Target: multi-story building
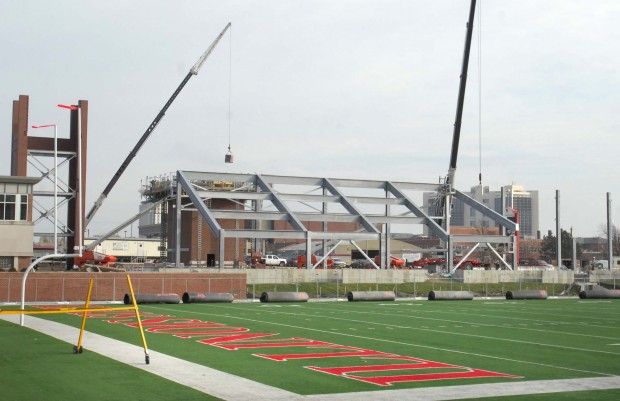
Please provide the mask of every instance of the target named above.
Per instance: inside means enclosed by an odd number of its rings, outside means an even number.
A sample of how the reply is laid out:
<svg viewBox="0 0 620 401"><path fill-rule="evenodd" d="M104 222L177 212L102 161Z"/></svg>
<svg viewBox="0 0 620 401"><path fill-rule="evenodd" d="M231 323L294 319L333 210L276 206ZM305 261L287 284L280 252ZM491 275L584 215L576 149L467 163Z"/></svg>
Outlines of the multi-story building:
<svg viewBox="0 0 620 401"><path fill-rule="evenodd" d="M0 270L20 270L28 267L34 254L33 249L34 224L32 220L32 200L33 186L40 181L41 177L5 176L0 176Z"/></svg>
<svg viewBox="0 0 620 401"><path fill-rule="evenodd" d="M521 238L535 238L539 237L539 210L538 191L534 190L525 190L522 185L511 184L503 187L505 196L505 207L516 209L519 215L520 231ZM455 198L450 219L451 226L476 227L482 228L495 226L489 218L485 218L474 209ZM478 186L471 187L468 195L474 199L501 214L506 216L506 212L502 208L502 191L490 191L488 186ZM430 194L424 196L424 204L425 210L429 210Z"/></svg>

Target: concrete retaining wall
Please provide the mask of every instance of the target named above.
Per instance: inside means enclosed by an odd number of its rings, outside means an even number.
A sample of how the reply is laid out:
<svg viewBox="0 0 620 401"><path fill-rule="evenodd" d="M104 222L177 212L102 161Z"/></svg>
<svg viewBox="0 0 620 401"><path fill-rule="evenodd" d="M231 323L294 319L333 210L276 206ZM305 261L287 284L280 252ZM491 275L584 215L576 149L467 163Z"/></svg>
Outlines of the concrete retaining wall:
<svg viewBox="0 0 620 401"><path fill-rule="evenodd" d="M611 281L616 280L620 283L620 270L594 270L589 273L589 281L593 283L599 283L602 281L607 282Z"/></svg>
<svg viewBox="0 0 620 401"><path fill-rule="evenodd" d="M345 284L368 283L391 283L396 284L420 282L425 282L433 277L424 270L382 270L360 269L313 270L303 269L246 269L248 284L291 284L309 282L339 282ZM453 278L464 283L494 283L528 281L555 284L571 284L574 280L573 271L521 271L499 270L471 270L456 272Z"/></svg>
<svg viewBox="0 0 620 401"><path fill-rule="evenodd" d="M539 282L553 284L571 284L574 280L574 272L570 270L531 271L525 270L514 271L510 270L473 270L469 271L458 271L453 278L462 279L464 283L486 283L490 284L494 283L513 282Z"/></svg>

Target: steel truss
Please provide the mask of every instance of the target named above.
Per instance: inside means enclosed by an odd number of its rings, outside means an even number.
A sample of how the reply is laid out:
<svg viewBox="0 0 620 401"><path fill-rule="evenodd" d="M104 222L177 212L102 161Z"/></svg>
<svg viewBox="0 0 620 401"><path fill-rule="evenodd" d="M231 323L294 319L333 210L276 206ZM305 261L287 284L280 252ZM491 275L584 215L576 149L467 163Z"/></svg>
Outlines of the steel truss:
<svg viewBox="0 0 620 401"><path fill-rule="evenodd" d="M224 238L271 239L287 239L305 241L307 261L312 254L312 241L323 241L323 259L310 267L316 267L333 251L339 242L348 241L355 245L355 241L366 240L379 240L382 261L389 261L391 239L405 240L415 238L414 234L392 233L392 225L426 226L433 235L440 239L447 252L448 266L452 272L459 266L453 266L453 248L455 243L515 244L515 237L511 235L452 235L436 222L437 217L429 215L412 199L413 195L428 192L438 193L443 190L441 184L293 176L185 171L177 171L176 212L175 244L181 244L181 212L196 210L219 242L219 267L224 266ZM518 229L517 224L459 191L453 191L453 195L513 234ZM217 208L208 200L221 199L244 206L239 210ZM220 222L224 220L251 221L243 226L252 228L223 229ZM350 231L335 230L330 226L334 223L355 223L359 229ZM275 221L285 221L287 229L271 229ZM180 265L180 246L174 245L176 265ZM320 222L322 229L312 230L308 228L309 222Z"/></svg>

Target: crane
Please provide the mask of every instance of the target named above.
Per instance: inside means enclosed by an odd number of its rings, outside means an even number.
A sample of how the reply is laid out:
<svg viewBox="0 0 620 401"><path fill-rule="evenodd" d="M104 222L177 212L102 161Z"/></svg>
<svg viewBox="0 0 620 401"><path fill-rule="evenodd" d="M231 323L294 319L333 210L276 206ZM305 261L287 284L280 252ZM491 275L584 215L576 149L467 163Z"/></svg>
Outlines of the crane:
<svg viewBox="0 0 620 401"><path fill-rule="evenodd" d="M443 226L447 229L448 221L448 214L451 207L451 198L450 194L451 190L454 186L460 136L462 118L464 101L471 44L473 30L473 26L476 4L476 0L471 0L468 22L466 28L466 35L464 53L460 78L460 82L457 103L456 115L455 119L450 159L448 172L444 180L443 185L435 201L435 216L443 219Z"/></svg>
<svg viewBox="0 0 620 401"><path fill-rule="evenodd" d="M228 29L231 27L230 21L209 47L201 56L193 66L180 84L151 123L137 143L121 165L86 216L86 227L88 225L107 197L119 179L133 159L164 116L168 109L193 75L197 75L202 66Z"/></svg>

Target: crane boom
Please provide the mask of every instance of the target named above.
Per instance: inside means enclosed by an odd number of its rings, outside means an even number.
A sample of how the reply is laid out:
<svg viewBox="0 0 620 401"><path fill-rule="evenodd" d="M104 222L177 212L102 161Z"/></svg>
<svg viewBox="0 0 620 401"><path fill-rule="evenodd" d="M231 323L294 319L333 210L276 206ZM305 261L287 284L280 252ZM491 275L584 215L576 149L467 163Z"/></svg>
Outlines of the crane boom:
<svg viewBox="0 0 620 401"><path fill-rule="evenodd" d="M164 116L166 112L192 76L197 75L202 66L228 29L231 27L230 21L209 47L201 56L188 73L161 110L156 116L132 150L123 162L95 203L86 216L86 227L88 225L107 197L119 179L133 159Z"/></svg>
<svg viewBox="0 0 620 401"><path fill-rule="evenodd" d="M442 224L447 227L446 205L446 201L451 208L451 198L449 194L454 186L460 136L462 118L464 101L471 44L476 3L476 0L471 0L468 22L466 28L466 34L464 52L461 73L453 135L450 159L449 168L443 184L437 196L433 202L433 213L439 220L443 219Z"/></svg>
<svg viewBox="0 0 620 401"><path fill-rule="evenodd" d="M458 154L461 126L465 92L466 87L468 67L472 36L475 11L476 4L476 0L472 0L471 2L468 22L467 27L465 45L460 80L455 121L453 135L449 168L446 183L454 187L454 179L456 168Z"/></svg>

